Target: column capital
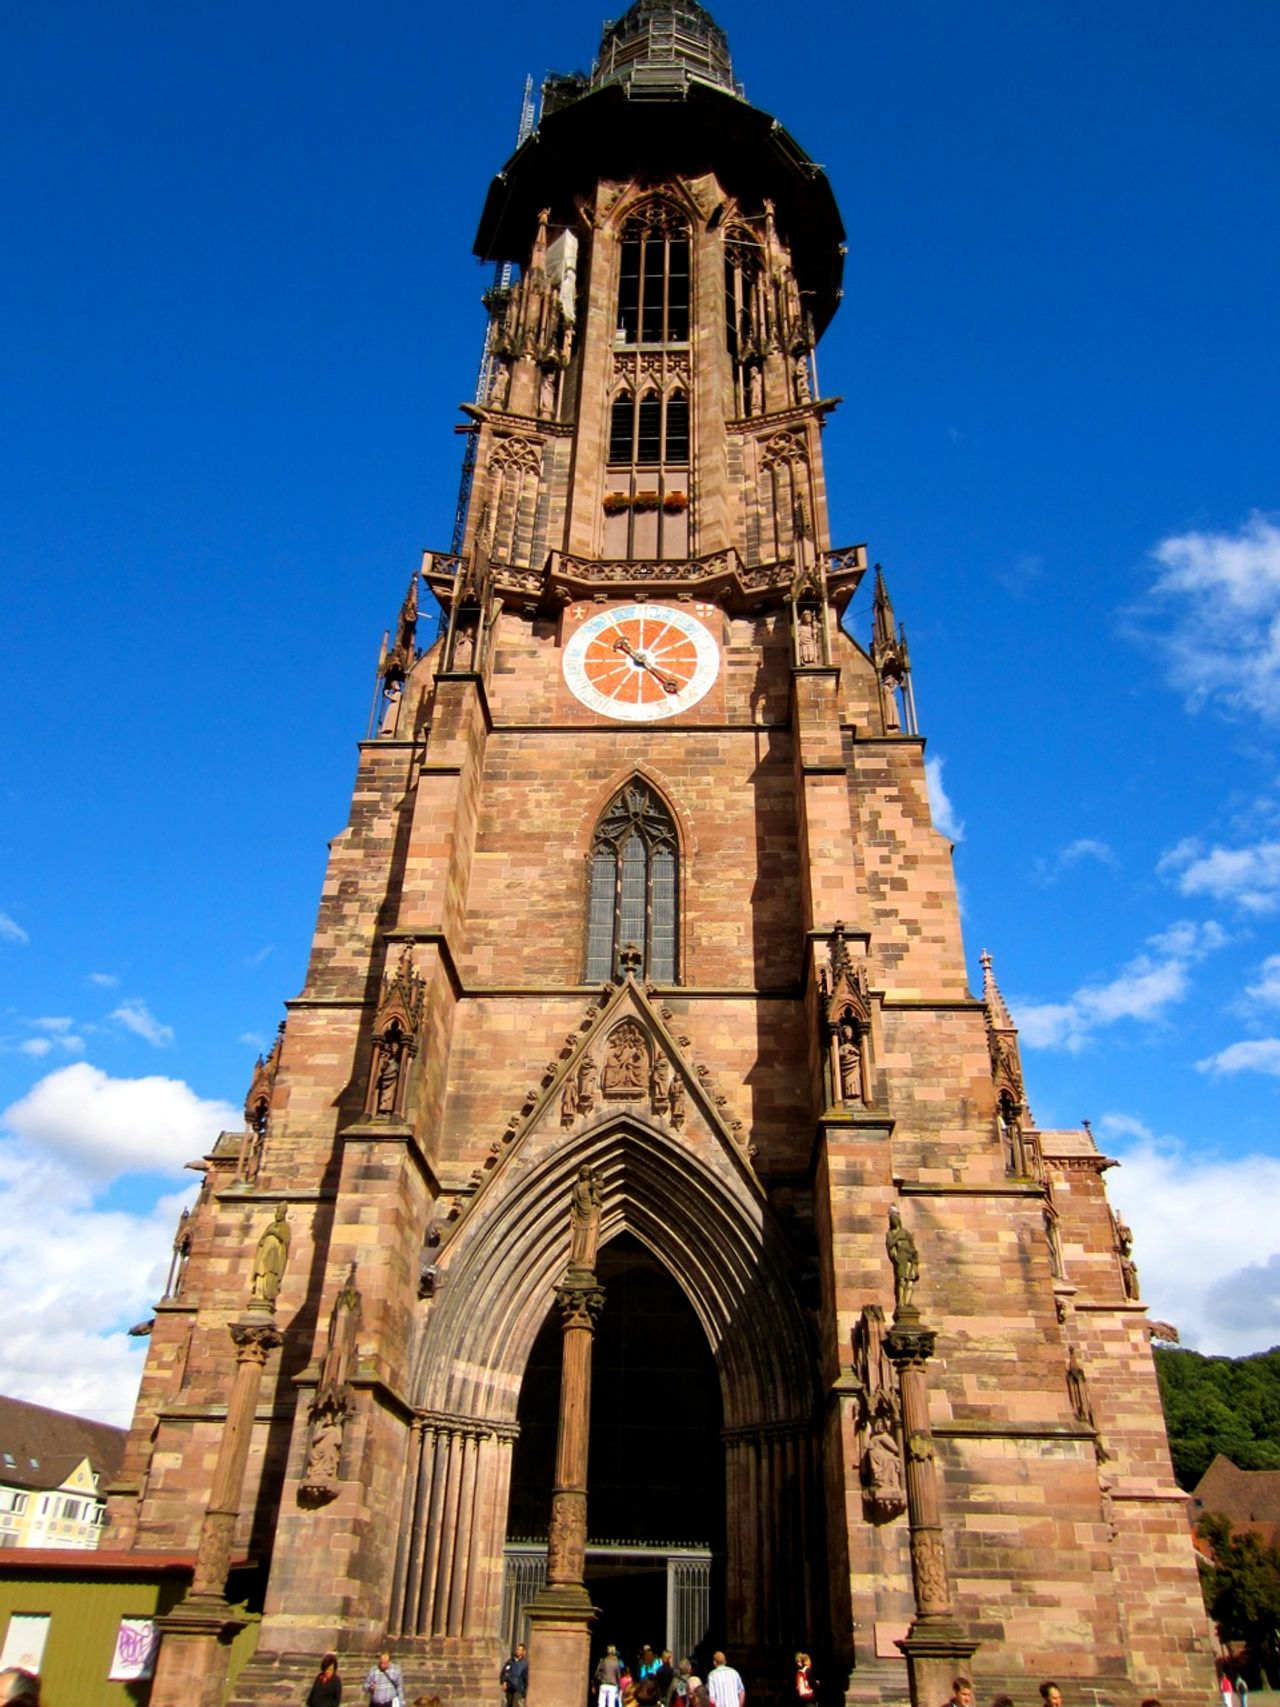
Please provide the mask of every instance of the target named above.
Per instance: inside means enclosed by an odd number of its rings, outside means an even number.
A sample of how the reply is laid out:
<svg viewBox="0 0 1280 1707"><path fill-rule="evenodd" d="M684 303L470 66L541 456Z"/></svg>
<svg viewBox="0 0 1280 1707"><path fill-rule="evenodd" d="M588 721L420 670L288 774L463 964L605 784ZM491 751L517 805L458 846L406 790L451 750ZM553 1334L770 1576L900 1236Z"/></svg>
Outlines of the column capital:
<svg viewBox="0 0 1280 1707"><path fill-rule="evenodd" d="M572 1271L556 1289L556 1303L561 1315L562 1329L585 1328L593 1332L603 1311L605 1300L604 1289L597 1283L594 1274L573 1275Z"/></svg>
<svg viewBox="0 0 1280 1707"><path fill-rule="evenodd" d="M254 1363L263 1366L270 1352L283 1344L283 1336L273 1321L261 1317L247 1316L238 1319L229 1324L229 1332L237 1348L237 1362L242 1363Z"/></svg>
<svg viewBox="0 0 1280 1707"><path fill-rule="evenodd" d="M895 1317L893 1326L886 1332L882 1343L886 1354L901 1373L905 1369L923 1368L925 1363L935 1354L937 1332L926 1327L918 1318L903 1320L903 1313L899 1312Z"/></svg>

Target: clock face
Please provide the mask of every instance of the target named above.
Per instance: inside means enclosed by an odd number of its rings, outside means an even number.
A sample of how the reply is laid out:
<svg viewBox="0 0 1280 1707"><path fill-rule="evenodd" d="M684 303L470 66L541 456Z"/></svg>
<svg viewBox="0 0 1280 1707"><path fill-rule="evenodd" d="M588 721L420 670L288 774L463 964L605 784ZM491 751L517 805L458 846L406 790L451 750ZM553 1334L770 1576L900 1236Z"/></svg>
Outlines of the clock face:
<svg viewBox="0 0 1280 1707"><path fill-rule="evenodd" d="M588 708L611 718L635 721L653 721L677 715L699 702L717 679L720 651L708 630L695 616L675 607L648 603L620 606L591 617L578 628L565 648L563 667L566 682L576 698Z"/></svg>

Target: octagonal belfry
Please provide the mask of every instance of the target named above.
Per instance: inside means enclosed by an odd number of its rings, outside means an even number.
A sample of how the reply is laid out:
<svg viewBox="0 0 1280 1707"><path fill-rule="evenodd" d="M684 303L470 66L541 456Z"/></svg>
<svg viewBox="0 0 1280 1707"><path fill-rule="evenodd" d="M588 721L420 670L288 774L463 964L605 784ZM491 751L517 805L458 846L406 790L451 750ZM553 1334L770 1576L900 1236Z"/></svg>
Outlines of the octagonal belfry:
<svg viewBox="0 0 1280 1707"><path fill-rule="evenodd" d="M224 1699L226 1631L261 1612L258 1650L229 1695L241 1707L287 1698L333 1648L349 1681L390 1646L410 1686L461 1707L491 1703L504 1654L539 1629L530 1692L539 1707L582 1707L588 1660L609 1644L731 1656L754 1703L786 1692L793 1652L813 1654L824 1700L940 1702L956 1666L1022 1701L1048 1675L1076 1702L1203 1704L1214 1677L1182 1496L1174 1486L1130 1240L1106 1204L1103 1157L1088 1131L1039 1131L1028 1106L1015 1028L985 955L982 990L970 990L949 844L931 821L908 653L884 579L861 545L832 545L820 434L838 402L820 389L814 351L839 299L845 237L826 176L734 83L726 36L699 5L643 0L607 29L592 73L548 80L539 123L491 184L476 252L498 264L480 397L467 407L467 484L451 549L426 552L380 662L381 703L361 752L349 823L333 843L306 980L248 1092L245 1126L209 1154L156 1319L109 1545L192 1552L213 1511L227 1558L247 1559L252 1596L237 1614L206 1558L200 1597L164 1638L184 1654L184 1706ZM228 1326L262 1290L270 1246L273 1335L233 1453L223 1448L238 1356ZM585 1178L596 1192L590 1265L570 1212ZM431 592L445 613L438 639L418 649L419 598ZM861 585L871 623L856 635L846 617Z"/></svg>

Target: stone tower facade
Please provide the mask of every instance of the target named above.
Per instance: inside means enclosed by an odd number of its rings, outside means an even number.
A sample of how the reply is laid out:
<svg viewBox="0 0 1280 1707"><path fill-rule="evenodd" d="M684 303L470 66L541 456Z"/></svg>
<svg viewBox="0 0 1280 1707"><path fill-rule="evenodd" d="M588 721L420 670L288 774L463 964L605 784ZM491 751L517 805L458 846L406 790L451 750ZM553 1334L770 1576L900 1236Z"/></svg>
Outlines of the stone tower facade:
<svg viewBox="0 0 1280 1707"><path fill-rule="evenodd" d="M493 293L484 398L467 409L473 484L455 550L427 553L382 662L383 707L361 754L348 827L334 840L306 982L250 1088L244 1128L210 1154L156 1319L109 1545L201 1553L204 1591L238 1558L256 1568L262 1635L235 1702L293 1699L320 1652L336 1647L348 1672L389 1643L410 1680L460 1706L485 1702L545 1578L561 1355L554 1306L570 1260L570 1202L585 1168L599 1190L594 1386L574 1399L589 1425L584 1588L601 1611L591 1640L729 1650L753 1695L776 1693L797 1647L814 1654L829 1697L938 1705L957 1666L1019 1698L1053 1675L1073 1700L1202 1702L1213 1678L1183 1499L1173 1482L1130 1238L1110 1212L1091 1134L1037 1130L1026 1100L1016 1032L986 960L982 993L969 990L949 844L931 823L905 641L862 546L832 547L814 350L839 298L844 235L827 180L781 126L737 91L723 32L692 0L639 0L605 35L591 76L548 81L539 125L491 186L476 251L514 271ZM444 609L440 639L416 649L420 587ZM842 620L860 585L873 616L864 642Z"/></svg>

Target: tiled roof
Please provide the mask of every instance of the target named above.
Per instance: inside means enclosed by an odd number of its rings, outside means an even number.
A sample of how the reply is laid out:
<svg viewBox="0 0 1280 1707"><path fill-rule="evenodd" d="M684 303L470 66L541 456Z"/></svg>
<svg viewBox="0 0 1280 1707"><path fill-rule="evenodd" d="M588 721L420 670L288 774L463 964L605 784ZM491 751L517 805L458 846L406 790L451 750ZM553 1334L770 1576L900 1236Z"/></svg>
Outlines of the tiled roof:
<svg viewBox="0 0 1280 1707"><path fill-rule="evenodd" d="M98 1478L100 1492L119 1472L129 1431L13 1398L0 1397L0 1483L25 1489L57 1489L86 1457Z"/></svg>

